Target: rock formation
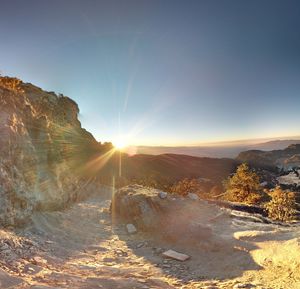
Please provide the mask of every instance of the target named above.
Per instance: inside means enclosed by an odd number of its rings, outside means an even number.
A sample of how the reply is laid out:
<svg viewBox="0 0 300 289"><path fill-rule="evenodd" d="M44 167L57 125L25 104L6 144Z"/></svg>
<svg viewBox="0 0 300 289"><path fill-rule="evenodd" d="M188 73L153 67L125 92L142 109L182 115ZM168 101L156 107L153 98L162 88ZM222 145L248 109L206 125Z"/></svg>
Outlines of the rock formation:
<svg viewBox="0 0 300 289"><path fill-rule="evenodd" d="M79 173L83 163L94 153L99 152L103 147L96 141L92 135L82 128L77 116L79 111L77 104L68 97L50 92L46 92L32 84L24 83L16 78L0 77L0 201L0 225L14 225L24 222L34 209L51 209L64 206L78 197L80 183Z"/></svg>
<svg viewBox="0 0 300 289"><path fill-rule="evenodd" d="M169 241L177 243L189 243L196 242L200 240L207 241L212 238L211 228L207 225L211 219L222 211L214 205L211 205L203 201L190 199L168 194L167 198L161 199L159 190L144 187L137 185L132 185L123 188L117 191L112 201L111 211L113 216L118 220L132 224L136 226L137 230L153 234Z"/></svg>

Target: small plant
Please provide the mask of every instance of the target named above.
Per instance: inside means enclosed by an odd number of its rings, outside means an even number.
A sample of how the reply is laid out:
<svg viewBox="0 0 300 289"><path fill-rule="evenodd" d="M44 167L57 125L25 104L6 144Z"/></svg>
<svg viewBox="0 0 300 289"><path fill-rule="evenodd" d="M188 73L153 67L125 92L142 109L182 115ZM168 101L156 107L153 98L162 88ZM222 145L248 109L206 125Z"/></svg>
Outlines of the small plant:
<svg viewBox="0 0 300 289"><path fill-rule="evenodd" d="M265 206L265 208L268 214L269 218L279 221L289 221L293 219L296 212L296 206L295 193L290 191L285 191L280 188L281 187L276 187L274 190L269 192L271 199Z"/></svg>

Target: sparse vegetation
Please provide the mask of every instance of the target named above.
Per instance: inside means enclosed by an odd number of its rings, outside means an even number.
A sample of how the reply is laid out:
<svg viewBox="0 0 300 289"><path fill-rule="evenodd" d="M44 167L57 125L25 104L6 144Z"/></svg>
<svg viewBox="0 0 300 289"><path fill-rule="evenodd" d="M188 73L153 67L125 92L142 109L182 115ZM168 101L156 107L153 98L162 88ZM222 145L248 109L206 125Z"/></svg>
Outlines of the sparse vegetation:
<svg viewBox="0 0 300 289"><path fill-rule="evenodd" d="M237 169L235 174L227 179L224 183L225 193L224 198L229 201L238 202L248 204L256 204L261 200L263 195L259 177L256 173L249 168L247 164L243 163Z"/></svg>
<svg viewBox="0 0 300 289"><path fill-rule="evenodd" d="M265 209L267 210L268 214L269 217L274 220L283 221L289 221L293 219L295 215L296 211L296 206L295 193L290 191L288 191L282 190L279 186L273 190L269 192L271 199L267 204L266 202Z"/></svg>
<svg viewBox="0 0 300 289"><path fill-rule="evenodd" d="M209 193L210 198L217 199L223 196L224 195L224 191L221 185L216 185L212 187L210 191L210 195Z"/></svg>
<svg viewBox="0 0 300 289"><path fill-rule="evenodd" d="M196 179L190 179L186 178L174 184L171 188L171 192L174 193L184 196L185 196L189 193L201 194L201 186L200 182Z"/></svg>
<svg viewBox="0 0 300 289"><path fill-rule="evenodd" d="M17 78L5 77L0 75L0 86L1 86L9 90L11 90L15 92L23 92L22 87L21 89L20 85L22 81L21 80Z"/></svg>

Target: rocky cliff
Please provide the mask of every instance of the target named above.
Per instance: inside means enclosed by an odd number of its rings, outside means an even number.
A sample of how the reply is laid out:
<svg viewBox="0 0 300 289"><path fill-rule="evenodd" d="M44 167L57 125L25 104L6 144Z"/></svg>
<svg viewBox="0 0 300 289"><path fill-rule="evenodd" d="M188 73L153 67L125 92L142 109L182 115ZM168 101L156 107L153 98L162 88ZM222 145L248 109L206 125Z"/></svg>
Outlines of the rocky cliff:
<svg viewBox="0 0 300 289"><path fill-rule="evenodd" d="M46 92L32 84L24 83L16 78L0 77L0 225L14 225L24 222L34 209L51 209L64 206L79 197L79 188L84 182L80 177L80 166L93 154L100 151L104 148L96 141L92 135L82 128L77 116L79 111L77 104L68 97L50 92Z"/></svg>

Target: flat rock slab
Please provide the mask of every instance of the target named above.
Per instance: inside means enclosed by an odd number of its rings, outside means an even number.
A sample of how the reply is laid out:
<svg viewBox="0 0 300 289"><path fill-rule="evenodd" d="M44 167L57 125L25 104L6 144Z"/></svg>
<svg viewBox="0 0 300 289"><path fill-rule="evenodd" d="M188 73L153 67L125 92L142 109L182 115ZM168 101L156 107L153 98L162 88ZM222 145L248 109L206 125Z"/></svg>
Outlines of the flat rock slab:
<svg viewBox="0 0 300 289"><path fill-rule="evenodd" d="M16 286L22 283L23 281L22 279L15 277L11 276L1 269L0 270L0 288L3 289L4 289Z"/></svg>
<svg viewBox="0 0 300 289"><path fill-rule="evenodd" d="M182 253L177 252L173 250L169 250L164 252L161 254L165 257L174 259L180 261L185 261L189 259L191 257L187 255Z"/></svg>

